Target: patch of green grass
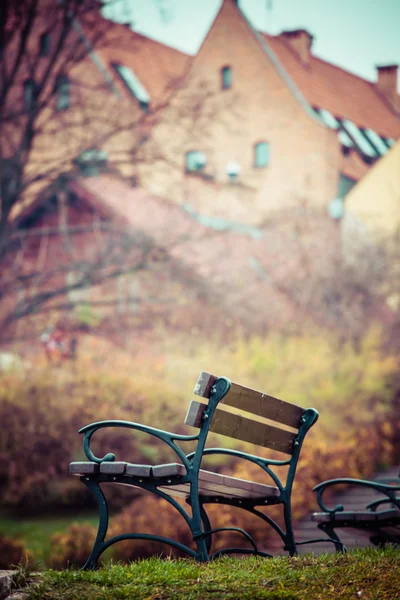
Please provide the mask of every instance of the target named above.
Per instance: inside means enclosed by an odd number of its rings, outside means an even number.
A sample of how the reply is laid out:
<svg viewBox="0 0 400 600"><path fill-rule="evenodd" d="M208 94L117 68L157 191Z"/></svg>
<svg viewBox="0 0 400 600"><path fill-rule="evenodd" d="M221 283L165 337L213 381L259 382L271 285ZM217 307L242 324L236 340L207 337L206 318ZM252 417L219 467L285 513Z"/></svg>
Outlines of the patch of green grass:
<svg viewBox="0 0 400 600"><path fill-rule="evenodd" d="M0 533L8 537L22 540L32 555L34 560L39 562L45 564L49 556L51 545L50 541L53 535L64 531L70 526L72 522L87 523L97 526L98 521L98 517L96 513L84 513L77 516L72 513L65 515L53 515L29 518L23 519L2 514L0 514Z"/></svg>
<svg viewBox="0 0 400 600"><path fill-rule="evenodd" d="M400 598L399 578L400 570L400 550L393 548L379 549L370 548L342 554L333 554L316 557L310 554L302 557L265 559L258 557L237 558L225 557L208 564L200 564L190 560L171 560L151 559L136 562L126 566L116 565L92 572L69 570L60 572L47 571L25 589L28 600L94 600L116 600L126 598L142 600L215 600L220 598L243 600L263 599L270 600L353 600L359 598L363 600L395 600Z"/></svg>

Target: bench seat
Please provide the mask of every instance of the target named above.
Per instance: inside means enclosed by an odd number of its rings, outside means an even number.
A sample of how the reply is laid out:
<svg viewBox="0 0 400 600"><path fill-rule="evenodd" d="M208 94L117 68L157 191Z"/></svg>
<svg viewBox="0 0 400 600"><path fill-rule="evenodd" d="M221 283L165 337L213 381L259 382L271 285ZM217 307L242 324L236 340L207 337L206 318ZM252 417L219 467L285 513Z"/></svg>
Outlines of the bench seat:
<svg viewBox="0 0 400 600"><path fill-rule="evenodd" d="M378 511L374 512L374 511L363 510L357 511L342 511L333 513L323 512L317 512L312 514L311 520L318 523L340 523L341 525L350 524L356 522L362 522L366 525L366 522L375 523L387 522L388 525L398 523L400 523L400 511L397 509L388 509L390 510Z"/></svg>
<svg viewBox="0 0 400 600"><path fill-rule="evenodd" d="M363 530L369 534L370 542L376 545L383 545L387 543L400 544L400 498L397 493L400 491L399 478L395 477L390 477L373 481L348 478L340 478L325 481L317 485L314 489L317 493L317 501L322 511L313 513L310 519L317 523L320 530L327 533L335 545L337 551L342 551L344 547L336 530L348 528L352 529ZM354 486L354 493L347 498L348 508L356 508L352 510L343 510L344 506L340 504L331 510L324 504L323 495L327 489L342 485ZM373 501L372 492L378 493L379 497ZM358 508L360 502L366 506Z"/></svg>
<svg viewBox="0 0 400 600"><path fill-rule="evenodd" d="M173 495L186 498L190 497L190 482L179 483L179 479L187 473L183 464L177 463L162 464L157 466L133 464L119 461L111 462L96 463L92 462L74 462L70 463L69 471L71 475L86 476L101 474L115 476L127 476L160 480L171 478L171 482L160 481L159 489ZM203 496L250 499L266 499L279 497L280 492L277 487L245 480L225 475L204 470L199 470L199 493Z"/></svg>

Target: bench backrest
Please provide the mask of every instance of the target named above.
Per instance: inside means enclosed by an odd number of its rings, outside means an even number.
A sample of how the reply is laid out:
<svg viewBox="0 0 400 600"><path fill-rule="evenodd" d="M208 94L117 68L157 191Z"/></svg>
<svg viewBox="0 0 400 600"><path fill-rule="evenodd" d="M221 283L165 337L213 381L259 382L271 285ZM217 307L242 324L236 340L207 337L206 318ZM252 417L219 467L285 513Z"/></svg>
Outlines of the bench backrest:
<svg viewBox="0 0 400 600"><path fill-rule="evenodd" d="M214 413L209 430L226 436L277 450L286 454L292 455L295 449L295 444L306 410L300 407L261 392L253 390L232 382L228 393L223 397ZM207 404L192 400L185 420L186 424L200 428L202 424L203 416L207 409ZM196 395L209 399L214 385L217 380L216 376L203 372L199 378L194 391ZM224 406L231 407L249 413L249 417L224 410ZM267 424L266 420L275 422Z"/></svg>

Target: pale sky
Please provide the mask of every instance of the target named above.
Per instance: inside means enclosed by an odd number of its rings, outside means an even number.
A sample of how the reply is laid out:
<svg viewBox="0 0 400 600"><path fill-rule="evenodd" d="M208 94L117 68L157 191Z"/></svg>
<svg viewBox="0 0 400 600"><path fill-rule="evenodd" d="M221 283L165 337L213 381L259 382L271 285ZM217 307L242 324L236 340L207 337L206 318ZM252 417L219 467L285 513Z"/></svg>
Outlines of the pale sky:
<svg viewBox="0 0 400 600"><path fill-rule="evenodd" d="M375 80L376 74L375 65L400 63L400 0L239 0L240 7L256 28L274 34L286 29L306 28L314 35L313 51L315 55L370 80ZM113 9L113 16L118 20L132 22L135 30L168 45L191 54L196 53L208 30L221 4L221 0L118 0Z"/></svg>

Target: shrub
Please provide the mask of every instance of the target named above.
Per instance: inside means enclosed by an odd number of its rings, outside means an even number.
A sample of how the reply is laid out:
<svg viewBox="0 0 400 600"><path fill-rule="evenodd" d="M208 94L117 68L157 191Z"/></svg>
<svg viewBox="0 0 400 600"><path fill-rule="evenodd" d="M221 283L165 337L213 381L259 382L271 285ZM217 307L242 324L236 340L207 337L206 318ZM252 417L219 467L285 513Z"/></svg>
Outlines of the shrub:
<svg viewBox="0 0 400 600"><path fill-rule="evenodd" d="M26 562L30 559L30 555L23 541L9 538L5 536L0 535L0 569L10 569L23 561Z"/></svg>
<svg viewBox="0 0 400 600"><path fill-rule="evenodd" d="M182 417L178 406L181 399L177 393L155 382L144 387L142 383L130 377L90 372L70 371L60 373L44 370L22 376L10 375L0 378L0 420L2 424L2 434L0 440L0 504L26 511L26 507L32 506L36 512L51 507L55 509L63 506L94 505L91 496L77 478L71 478L68 474L68 465L71 460L85 460L82 448L82 437L77 434L79 428L93 421L112 419L132 420L162 425L167 419L179 431L182 427ZM115 428L95 434L93 446L100 456L112 450L119 459L132 457L138 462L148 462L150 457L155 461L170 460L167 447L154 438L144 437L128 431ZM113 495L114 508L122 505L125 501L119 492Z"/></svg>
<svg viewBox="0 0 400 600"><path fill-rule="evenodd" d="M88 558L96 537L96 529L90 525L84 524L73 523L66 532L54 535L51 539L51 553L49 561L49 567L56 569L64 569L68 567L77 568L82 567Z"/></svg>
<svg viewBox="0 0 400 600"><path fill-rule="evenodd" d="M126 361L123 368L112 367L110 351L107 357L94 354L90 359L86 356L76 365L58 370L43 369L22 375L15 373L0 376L0 420L3 426L0 447L0 503L26 510L26 506L34 506L35 510L65 506L94 506L91 496L77 478L68 477L68 462L83 459L82 438L76 432L82 426L93 421L111 419L135 421L178 432L189 432L182 423L189 398L183 396L183 390L191 390L200 370L209 370L303 406L315 406L320 412L320 419L307 437L298 469L294 494L294 515L297 519L316 506L312 487L323 479L340 476L364 477L370 475L378 465L392 462L392 432L400 429L400 416L393 411L392 401L398 389L395 384L397 357L384 354L379 330L370 330L355 348L321 332L288 338L275 334L266 337L240 338L231 346L211 341L190 343L179 340L180 348L164 346L165 357L154 362L147 357ZM157 440L120 429L111 429L94 435L94 450L100 455L113 451L118 459L139 463L173 462L176 458L165 445ZM129 504L123 486L112 486L111 505L114 509L125 507L112 528L138 530L138 525L149 528L155 514L161 514L156 498L145 500L140 498ZM239 523L259 540L265 538L264 528L253 524L252 516L209 507L214 527L220 527L232 522ZM254 466L218 458L212 463L217 469L242 478L262 479ZM180 529L179 519L164 512L162 522L166 537L174 537L174 531L185 540L188 533ZM116 550L116 556L126 559L150 554L156 549L142 542L124 550ZM61 560L73 562L74 546L69 537L57 540ZM221 534L218 545L229 541L232 533ZM77 524L69 536L81 536L80 528ZM152 510L141 510L144 502L151 502ZM248 450L248 446L237 442L237 447ZM221 437L219 443L226 444L226 438Z"/></svg>

